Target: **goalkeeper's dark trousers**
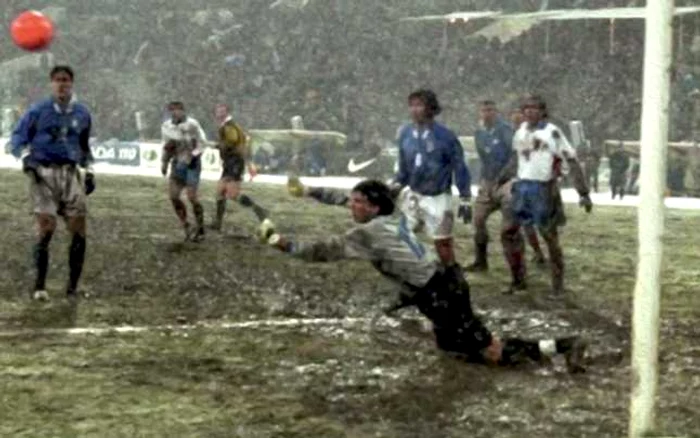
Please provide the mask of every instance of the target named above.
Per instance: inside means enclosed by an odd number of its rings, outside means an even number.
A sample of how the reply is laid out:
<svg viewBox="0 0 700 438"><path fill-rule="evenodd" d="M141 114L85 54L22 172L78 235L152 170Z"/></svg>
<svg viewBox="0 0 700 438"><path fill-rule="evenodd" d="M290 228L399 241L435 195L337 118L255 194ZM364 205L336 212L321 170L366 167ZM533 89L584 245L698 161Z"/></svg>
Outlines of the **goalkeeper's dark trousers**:
<svg viewBox="0 0 700 438"><path fill-rule="evenodd" d="M447 352L456 354L460 357L470 362L485 363L484 350L490 346L493 338L491 333L473 312L470 297L470 289L460 266L455 265L448 268L444 268L437 272L425 287L418 289L410 301L415 306L433 323L433 330L438 348ZM537 343L515 338L502 339L503 350L500 365L514 365L525 360L540 360L539 348Z"/></svg>

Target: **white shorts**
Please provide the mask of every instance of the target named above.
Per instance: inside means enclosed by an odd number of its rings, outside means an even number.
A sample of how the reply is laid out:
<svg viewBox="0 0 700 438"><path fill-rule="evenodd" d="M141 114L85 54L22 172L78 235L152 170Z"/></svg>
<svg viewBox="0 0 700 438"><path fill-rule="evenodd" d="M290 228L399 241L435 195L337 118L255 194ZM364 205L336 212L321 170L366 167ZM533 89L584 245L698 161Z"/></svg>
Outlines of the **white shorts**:
<svg viewBox="0 0 700 438"><path fill-rule="evenodd" d="M415 233L425 231L429 238L436 240L451 238L454 220L454 214L452 208L452 195L448 193L434 196L427 196L416 193L405 187L399 197L399 205L402 212L407 218L409 225Z"/></svg>
<svg viewBox="0 0 700 438"><path fill-rule="evenodd" d="M38 183L33 175L29 175L29 190L33 213L38 214L47 214L53 216L71 217L87 215L86 197L79 170L75 166L67 165L60 166L39 166L37 169L40 179Z"/></svg>

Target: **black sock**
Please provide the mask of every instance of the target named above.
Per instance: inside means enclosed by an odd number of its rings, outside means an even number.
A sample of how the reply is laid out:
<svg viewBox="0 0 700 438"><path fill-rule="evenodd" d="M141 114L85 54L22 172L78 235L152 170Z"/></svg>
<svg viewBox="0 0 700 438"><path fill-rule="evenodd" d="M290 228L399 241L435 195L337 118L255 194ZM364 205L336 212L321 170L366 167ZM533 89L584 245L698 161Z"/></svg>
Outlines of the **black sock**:
<svg viewBox="0 0 700 438"><path fill-rule="evenodd" d="M197 202L193 204L193 209L197 224L198 227L201 228L204 226L204 212L201 203Z"/></svg>
<svg viewBox="0 0 700 438"><path fill-rule="evenodd" d="M226 211L226 199L218 199L216 203L216 224L221 224Z"/></svg>
<svg viewBox="0 0 700 438"><path fill-rule="evenodd" d="M556 351L559 355L570 351L574 343L577 338L575 337L568 337L564 338L556 339L555 342Z"/></svg>
<svg viewBox="0 0 700 438"><path fill-rule="evenodd" d="M266 210L255 203L255 201L246 194L240 194L237 199L239 203L243 206L252 208L254 213L258 219L262 222L266 219L268 214Z"/></svg>
<svg viewBox="0 0 700 438"><path fill-rule="evenodd" d="M45 290L45 283L47 275L49 262L49 246L53 233L51 232L43 236L34 246L33 253L36 272L35 290Z"/></svg>
<svg viewBox="0 0 700 438"><path fill-rule="evenodd" d="M82 272L84 262L86 247L86 238L78 233L74 233L72 239L69 252L69 279L68 292L73 293L77 290L77 286Z"/></svg>

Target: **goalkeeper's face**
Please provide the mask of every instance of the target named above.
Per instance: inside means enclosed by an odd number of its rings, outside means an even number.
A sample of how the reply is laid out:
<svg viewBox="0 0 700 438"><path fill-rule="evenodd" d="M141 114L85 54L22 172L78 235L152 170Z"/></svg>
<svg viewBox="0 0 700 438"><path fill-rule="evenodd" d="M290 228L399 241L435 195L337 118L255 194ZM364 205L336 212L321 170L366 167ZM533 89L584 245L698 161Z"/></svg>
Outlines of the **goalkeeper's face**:
<svg viewBox="0 0 700 438"><path fill-rule="evenodd" d="M359 192L352 192L350 198L349 206L353 217L353 220L358 223L364 223L368 222L378 215L379 211L379 207L370 203L365 195Z"/></svg>

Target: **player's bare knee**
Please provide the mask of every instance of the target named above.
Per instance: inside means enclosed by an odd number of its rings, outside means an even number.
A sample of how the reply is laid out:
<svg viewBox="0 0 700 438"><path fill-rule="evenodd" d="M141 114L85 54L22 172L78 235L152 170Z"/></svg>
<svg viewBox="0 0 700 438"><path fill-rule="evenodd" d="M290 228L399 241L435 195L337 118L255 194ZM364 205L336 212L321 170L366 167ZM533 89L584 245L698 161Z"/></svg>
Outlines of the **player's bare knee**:
<svg viewBox="0 0 700 438"><path fill-rule="evenodd" d="M507 225L509 226L504 226L501 230L501 240L504 241L509 241L514 240L520 235L519 231L519 227L516 225Z"/></svg>
<svg viewBox="0 0 700 438"><path fill-rule="evenodd" d="M77 216L72 216L67 219L67 225L68 231L72 234L77 234L83 237L87 236L86 235L86 231L87 225L86 217L82 215Z"/></svg>
<svg viewBox="0 0 700 438"><path fill-rule="evenodd" d="M192 189L188 189L186 192L186 196L189 202L193 204L199 203L198 195L197 191Z"/></svg>
<svg viewBox="0 0 700 438"><path fill-rule="evenodd" d="M36 228L37 234L41 237L52 234L55 232L57 222L55 217L47 214L38 214L36 217Z"/></svg>

